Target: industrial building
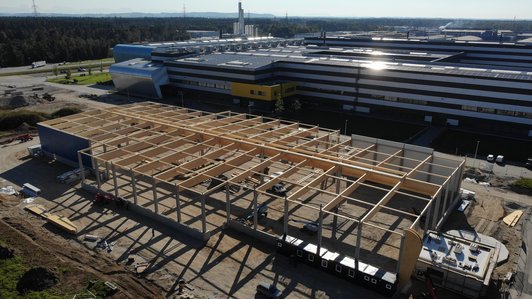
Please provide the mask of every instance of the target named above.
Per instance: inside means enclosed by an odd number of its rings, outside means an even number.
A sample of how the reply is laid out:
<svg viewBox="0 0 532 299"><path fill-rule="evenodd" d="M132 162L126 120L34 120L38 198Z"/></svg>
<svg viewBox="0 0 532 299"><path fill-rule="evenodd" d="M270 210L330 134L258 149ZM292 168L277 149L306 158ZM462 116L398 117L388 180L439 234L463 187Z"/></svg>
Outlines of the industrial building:
<svg viewBox="0 0 532 299"><path fill-rule="evenodd" d="M427 148L361 136L345 136L335 130L259 116L229 112L210 113L149 102L89 111L43 122L38 125L43 153L63 162L80 165L83 188L93 192L105 193L128 202L129 209L198 238L205 239L222 227L230 227L270 243L284 253L330 273L373 289L384 294L393 295L408 284L422 247L422 236L434 229L439 230L459 200L459 192L464 160L445 158ZM92 175L85 176L85 169L91 169Z"/></svg>
<svg viewBox="0 0 532 299"><path fill-rule="evenodd" d="M328 37L323 36L305 38L305 46L300 46L301 40L291 40L284 43L280 40L273 40L270 46L265 46L243 39L234 42L242 44L233 50L223 47L212 48L208 51L199 51L194 54L183 50L173 51L162 49L141 57L154 62L161 62L168 78L163 80L177 92L192 92L230 105L253 106L259 111L272 111L274 101L280 98L298 99L309 107L315 106L320 109L357 112L442 125L477 128L524 138L532 136L532 97L530 90L532 83L532 46L519 44L501 43L448 42ZM129 67L126 61L118 63L122 70L118 73L111 66L111 73L118 89L125 92L134 89L135 66L131 66L131 80L123 85L124 71ZM288 93L277 92L270 87L282 84L295 88ZM124 45L114 49L115 57L134 56L136 50L124 55ZM257 43L269 41L258 39ZM178 45L182 49L188 45ZM151 92L145 96L154 96ZM154 85L160 85L158 80Z"/></svg>

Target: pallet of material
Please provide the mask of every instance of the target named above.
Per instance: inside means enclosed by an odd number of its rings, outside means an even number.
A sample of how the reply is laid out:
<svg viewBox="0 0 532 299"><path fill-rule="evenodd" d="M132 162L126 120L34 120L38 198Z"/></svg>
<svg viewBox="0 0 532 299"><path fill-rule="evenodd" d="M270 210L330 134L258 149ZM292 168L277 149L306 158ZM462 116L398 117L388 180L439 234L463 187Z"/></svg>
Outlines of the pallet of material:
<svg viewBox="0 0 532 299"><path fill-rule="evenodd" d="M47 209L43 206L39 204L29 204L25 206L24 209L38 216L45 218L47 218L48 214L47 213Z"/></svg>
<svg viewBox="0 0 532 299"><path fill-rule="evenodd" d="M509 226L512 227L514 227L517 223L523 214L523 211L519 210L518 210L511 213L505 217L503 218L503 222Z"/></svg>
<svg viewBox="0 0 532 299"><path fill-rule="evenodd" d="M51 214L46 218L48 222L66 231L71 234L77 234L78 230L77 226L66 217L64 216Z"/></svg>

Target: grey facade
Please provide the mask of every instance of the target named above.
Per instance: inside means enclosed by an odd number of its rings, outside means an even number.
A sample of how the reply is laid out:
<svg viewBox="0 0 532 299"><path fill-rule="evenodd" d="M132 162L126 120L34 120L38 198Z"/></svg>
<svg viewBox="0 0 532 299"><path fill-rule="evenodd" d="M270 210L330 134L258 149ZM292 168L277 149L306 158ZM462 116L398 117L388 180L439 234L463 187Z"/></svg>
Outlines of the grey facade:
<svg viewBox="0 0 532 299"><path fill-rule="evenodd" d="M268 48L254 47L242 44L239 51L229 51L205 52L185 57L169 57L163 62L168 74L169 85L182 89L208 93L231 99L231 83L266 84L272 82L293 82L297 84L297 96L309 104L336 110L349 110L373 114L406 115L411 114L421 120L450 125L476 126L480 124L485 128L510 131L520 137L532 137L532 47L516 44L442 42L433 42L405 40L377 40L337 38L306 38L306 46L283 46Z"/></svg>

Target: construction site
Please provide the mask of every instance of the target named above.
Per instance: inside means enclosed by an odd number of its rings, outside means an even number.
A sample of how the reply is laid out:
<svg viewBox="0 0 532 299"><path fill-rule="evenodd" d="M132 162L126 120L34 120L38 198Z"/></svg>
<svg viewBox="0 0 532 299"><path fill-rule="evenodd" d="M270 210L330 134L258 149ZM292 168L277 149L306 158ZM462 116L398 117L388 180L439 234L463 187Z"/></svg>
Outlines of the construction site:
<svg viewBox="0 0 532 299"><path fill-rule="evenodd" d="M119 199L126 208L202 240L207 240L222 229L229 227L275 245L280 251L331 273L367 286L390 297L407 284L422 247L422 237L430 230L439 229L457 203L464 160L439 157L431 149L355 135L345 136L338 131L272 118L230 112L210 113L149 102L145 102L89 111L40 123L39 132L43 153L67 164L79 165L83 188L97 194L100 200Z"/></svg>

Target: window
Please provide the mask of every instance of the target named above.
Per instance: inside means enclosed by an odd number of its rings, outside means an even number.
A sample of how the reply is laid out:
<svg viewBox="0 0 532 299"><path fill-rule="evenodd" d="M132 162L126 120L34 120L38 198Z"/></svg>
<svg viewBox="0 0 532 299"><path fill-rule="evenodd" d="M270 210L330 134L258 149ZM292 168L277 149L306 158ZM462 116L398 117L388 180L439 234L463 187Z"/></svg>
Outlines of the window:
<svg viewBox="0 0 532 299"><path fill-rule="evenodd" d="M294 87L288 87L290 88L286 88L285 91L287 93L291 93L295 92L296 88Z"/></svg>
<svg viewBox="0 0 532 299"><path fill-rule="evenodd" d="M495 113L495 109L491 108L478 107L478 112L485 113Z"/></svg>
<svg viewBox="0 0 532 299"><path fill-rule="evenodd" d="M326 260L322 260L321 265L323 266L321 267L327 268L328 266L328 261Z"/></svg>
<svg viewBox="0 0 532 299"><path fill-rule="evenodd" d="M469 111L477 111L477 107L473 106L469 106L463 105L462 108L462 110Z"/></svg>
<svg viewBox="0 0 532 299"><path fill-rule="evenodd" d="M342 266L340 265L336 265L336 267L335 267L337 272L339 272L339 274L342 270Z"/></svg>
<svg viewBox="0 0 532 299"><path fill-rule="evenodd" d="M297 255L298 257L302 257L302 251L298 249L297 251Z"/></svg>
<svg viewBox="0 0 532 299"><path fill-rule="evenodd" d="M312 254L308 254L308 260L311 262L315 261L314 260L314 255Z"/></svg>
<svg viewBox="0 0 532 299"><path fill-rule="evenodd" d="M386 289L391 290L392 288L393 287L389 284L386 284Z"/></svg>
<svg viewBox="0 0 532 299"><path fill-rule="evenodd" d="M377 284L377 280L373 278L371 279L371 283L376 284Z"/></svg>
<svg viewBox="0 0 532 299"><path fill-rule="evenodd" d="M365 282L366 281L370 281L370 277L366 275L364 277Z"/></svg>
<svg viewBox="0 0 532 299"><path fill-rule="evenodd" d="M277 242L277 246L280 248L282 248L282 243L281 242Z"/></svg>
<svg viewBox="0 0 532 299"><path fill-rule="evenodd" d="M353 269L349 269L348 274L348 276L354 278L355 274L354 270Z"/></svg>
<svg viewBox="0 0 532 299"><path fill-rule="evenodd" d="M264 92L263 91L259 91L258 90L257 95L262 96L264 95Z"/></svg>
<svg viewBox="0 0 532 299"><path fill-rule="evenodd" d="M427 103L426 101L413 99L403 98L397 98L397 102L411 104L422 105L426 105Z"/></svg>
<svg viewBox="0 0 532 299"><path fill-rule="evenodd" d="M253 95L255 94L255 91L254 90L250 90L250 94Z"/></svg>

